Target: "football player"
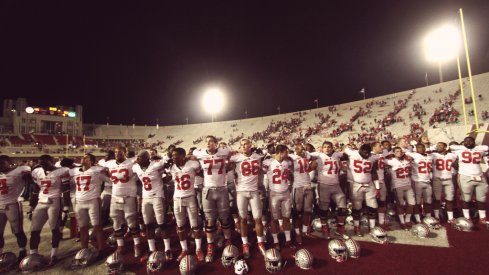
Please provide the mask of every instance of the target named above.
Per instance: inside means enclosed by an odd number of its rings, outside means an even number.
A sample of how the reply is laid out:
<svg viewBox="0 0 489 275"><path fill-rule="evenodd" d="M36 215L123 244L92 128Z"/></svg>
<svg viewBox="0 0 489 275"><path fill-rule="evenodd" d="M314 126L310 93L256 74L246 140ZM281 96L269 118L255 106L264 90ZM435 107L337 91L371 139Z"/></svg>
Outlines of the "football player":
<svg viewBox="0 0 489 275"><path fill-rule="evenodd" d="M295 154L289 154L289 158L292 158L293 176L293 183L292 188L293 204L292 213L296 237L296 241L298 244L302 244L302 235L309 237L309 227L311 223L313 206L313 202L315 195L311 185L311 178L309 172L317 169L317 163L305 149L304 145L300 144L295 144ZM301 233L301 226L302 228L302 234Z"/></svg>
<svg viewBox="0 0 489 275"><path fill-rule="evenodd" d="M0 254L2 254L4 245L4 232L7 221L10 223L12 233L16 236L19 249L18 261L20 262L26 255L26 250L27 238L23 228L23 217L22 204L18 200L25 187L25 182L30 176L31 168L28 166L19 166L15 167L12 163L11 159L6 155L1 155L0 158Z"/></svg>
<svg viewBox="0 0 489 275"><path fill-rule="evenodd" d="M457 155L447 151L447 144L439 141L436 145L436 151L431 154L433 158L433 191L435 200L434 203L434 212L435 218L440 219L440 212L442 193L444 194L446 202L448 221L454 222L453 205L454 196L455 192L452 177L454 169L452 166L457 159Z"/></svg>
<svg viewBox="0 0 489 275"><path fill-rule="evenodd" d="M487 154L489 147L485 145L476 146L474 137L467 136L464 140L462 145L451 145L450 148L457 156L459 161L458 162L459 167L458 172L458 182L462 195L462 210L465 218L469 219L470 217L468 204L471 200L473 193L475 193L479 218L479 223L485 227L487 222L486 215L486 197L488 190L488 184L482 170L481 163L482 157Z"/></svg>
<svg viewBox="0 0 489 275"><path fill-rule="evenodd" d="M103 183L103 190L101 194L101 219L102 225L107 224L109 220L110 206L111 202L112 188L112 183L110 180ZM112 150L108 150L105 156L105 157L99 160L98 165L105 167L105 163L111 160L115 159L115 152Z"/></svg>
<svg viewBox="0 0 489 275"><path fill-rule="evenodd" d="M166 215L166 206L162 175L163 175L165 168L165 163L159 159L155 160L151 160L150 152L144 150L137 156L137 163L132 167L133 171L138 177L142 185L142 214L145 226L150 254L156 251L155 232L156 225L160 228L162 234L165 247L165 260L169 261L173 260L173 256L171 252L169 233L167 227L165 219ZM144 263L148 260L149 254L147 254L139 260Z"/></svg>
<svg viewBox="0 0 489 275"><path fill-rule="evenodd" d="M290 249L295 250L295 246L291 241L291 226L290 222L292 201L291 198L289 186L290 178L290 164L287 159L288 153L288 147L284 145L280 144L275 147L275 153L272 158L264 160L262 165L263 171L267 174L269 194L269 208L272 216L271 229L275 249L280 250L280 245L278 239L278 234L280 229L279 224L279 219L283 219L283 228L286 240L286 244Z"/></svg>
<svg viewBox="0 0 489 275"><path fill-rule="evenodd" d="M202 193L202 201L206 222L205 226L208 244L206 257L205 258L206 262L212 262L214 258L214 233L217 231L216 224L217 217L220 220L226 241L226 245L231 244L231 238L230 207L228 191L226 183L226 162L229 158L230 152L229 148L218 148L217 143L217 138L213 136L207 136L205 140L207 144L207 149L198 149L194 150L193 155L199 161L204 172L204 187Z"/></svg>
<svg viewBox="0 0 489 275"><path fill-rule="evenodd" d="M104 247L103 232L100 217L101 219L101 198L100 200L101 187L104 181L110 181L107 175L107 169L104 167L96 165L96 159L94 155L90 154L85 154L82 159L82 167L71 168L69 172L75 187L75 211L76 217L80 231L80 240L82 248L88 248L89 238L89 221L92 225L96 237L98 250L101 251Z"/></svg>
<svg viewBox="0 0 489 275"><path fill-rule="evenodd" d="M385 222L386 202L388 189L386 185L385 174L385 159L383 147L380 142L374 142L371 144L372 148L372 153L378 156L377 165L377 175L379 183L379 192L377 200L378 204L378 218L379 226L385 229L389 229Z"/></svg>
<svg viewBox="0 0 489 275"><path fill-rule="evenodd" d="M369 228L371 229L375 226L378 206L376 198L380 196L380 184L378 180L377 169L377 164L378 156L372 154L372 148L370 144L363 144L358 150L354 150L347 146L343 151L349 156L348 165L348 180L350 184L350 190L353 207L352 214L354 221L354 233L358 236L363 236L360 227L360 218L363 202L365 201L367 208L369 224Z"/></svg>
<svg viewBox="0 0 489 275"><path fill-rule="evenodd" d="M141 241L139 236L140 230L138 225L137 198L137 190L136 175L133 171L133 167L135 163L132 159L127 158L127 150L125 146L120 146L114 149L116 158L105 163L105 167L108 168L112 185L112 195L110 209L110 216L113 221L114 234L117 239L118 251L123 254L124 250L124 241L123 237L125 233L123 224L127 223L129 230L132 235L134 243L134 256L138 258L142 256L141 245Z"/></svg>
<svg viewBox="0 0 489 275"><path fill-rule="evenodd" d="M421 223L421 202L423 202L423 208L425 212L426 216L431 216L432 208L432 188L431 179L433 158L430 154L426 154L426 148L424 144L421 143L416 145L416 152L406 152L406 155L412 158L412 167L411 174L414 187L416 206L414 210L414 215L417 223Z"/></svg>
<svg viewBox="0 0 489 275"><path fill-rule="evenodd" d="M61 233L58 227L60 220L62 209L65 216L68 212L70 203L69 192L70 179L69 174L69 169L65 167L57 168L54 165L54 159L49 155L42 155L39 159L40 166L36 168L32 171L32 178L35 183L31 197L30 203L32 216L30 246L30 254L38 254L38 248L40 241L40 233L45 223L48 222L52 233L52 239L51 243L52 247L49 264L50 267L58 261L56 254L61 238ZM61 199L63 196L63 202Z"/></svg>
<svg viewBox="0 0 489 275"><path fill-rule="evenodd" d="M386 159L386 164L390 166L391 168L392 187L396 195L397 211L400 221L401 229L407 229L412 226L411 218L415 204L415 199L414 192L411 186L411 180L410 176L411 172L411 162L405 158L405 155L403 149L399 147L394 147L394 158L390 159Z"/></svg>
<svg viewBox="0 0 489 275"><path fill-rule="evenodd" d="M340 186L339 176L339 172L341 168L341 158L345 155L341 152L335 152L334 147L332 142L326 141L322 145L322 152L318 153L312 153L313 156L317 156L317 177L319 185L319 213L322 227L321 228L323 235L328 239L330 235L329 228L327 221L328 217L328 212L330 208L330 200L333 199L338 209L338 226L336 230L339 234L344 234L344 225L346 213L346 198Z"/></svg>
<svg viewBox="0 0 489 275"><path fill-rule="evenodd" d="M188 255L187 236L186 228L187 218L190 222L190 226L195 240L196 248L196 259L200 262L204 260L204 255L201 248L202 242L202 231L198 223L198 203L195 195L194 182L196 175L201 169L199 162L186 159L186 151L182 148L175 148L172 153L173 164L170 169L173 179L176 184L173 200L175 215L177 226L177 232L182 249L177 261L181 260Z"/></svg>
<svg viewBox="0 0 489 275"><path fill-rule="evenodd" d="M263 208L261 194L262 191L259 188L260 183L259 179L261 171L261 161L263 156L255 152L252 152L252 144L250 140L246 139L242 139L240 142L241 153L231 156L230 162L235 169L237 175L236 188L237 206L240 219L240 232L243 244L242 246L244 259L248 259L250 256L250 246L248 242L248 209L251 208L252 215L255 222L255 231L257 235L258 245L259 250L264 256L265 250L262 217L262 210Z"/></svg>

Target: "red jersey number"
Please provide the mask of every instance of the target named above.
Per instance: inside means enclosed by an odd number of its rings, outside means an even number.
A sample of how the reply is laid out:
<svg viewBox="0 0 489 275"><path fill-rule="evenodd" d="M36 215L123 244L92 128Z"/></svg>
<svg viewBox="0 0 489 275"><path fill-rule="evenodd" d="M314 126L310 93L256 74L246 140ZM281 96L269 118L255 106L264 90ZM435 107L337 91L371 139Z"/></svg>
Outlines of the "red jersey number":
<svg viewBox="0 0 489 275"><path fill-rule="evenodd" d="M77 190L77 191L89 191L89 187L91 182L91 176L80 176L76 178ZM83 185L84 186L83 190L82 190L81 186Z"/></svg>
<svg viewBox="0 0 489 275"><path fill-rule="evenodd" d="M354 160L353 165L355 169L353 171L356 173L363 173L367 174L371 172L372 165L371 162L364 162L361 160Z"/></svg>
<svg viewBox="0 0 489 275"><path fill-rule="evenodd" d="M283 180L286 184L288 181L288 176L289 172L288 169L286 169L282 172L283 171L279 169L275 169L271 172L273 172L272 183L275 184L281 184Z"/></svg>
<svg viewBox="0 0 489 275"><path fill-rule="evenodd" d="M462 152L461 157L462 155L462 162L465 163L480 164L482 158L482 154L480 152L476 152L464 151L466 152Z"/></svg>
<svg viewBox="0 0 489 275"><path fill-rule="evenodd" d="M222 174L224 169L224 159L212 159L208 160L203 160L204 165L208 164L207 173L207 175L212 175L213 173L213 165L216 164L216 165L218 164L220 165L218 170L218 174Z"/></svg>
<svg viewBox="0 0 489 275"><path fill-rule="evenodd" d="M191 186L190 175L181 175L183 176L179 177L178 176L175 178L177 182L177 190L188 190Z"/></svg>
<svg viewBox="0 0 489 275"><path fill-rule="evenodd" d="M247 162L245 161L241 163L241 167L242 175L245 176L258 175L260 167L259 166L259 162L258 160L254 160L250 162Z"/></svg>

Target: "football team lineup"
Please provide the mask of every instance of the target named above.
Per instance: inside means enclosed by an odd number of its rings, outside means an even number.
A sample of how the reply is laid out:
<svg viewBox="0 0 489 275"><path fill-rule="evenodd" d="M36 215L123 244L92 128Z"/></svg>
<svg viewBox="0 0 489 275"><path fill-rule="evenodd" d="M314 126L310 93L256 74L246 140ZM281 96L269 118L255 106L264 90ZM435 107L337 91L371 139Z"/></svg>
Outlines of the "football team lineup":
<svg viewBox="0 0 489 275"><path fill-rule="evenodd" d="M247 263L253 258L263 257L266 270L272 273L279 272L292 262L301 269L314 269L315 255L308 250L309 241L325 242L331 261L339 263L362 256L362 242L373 242L383 245L390 243L449 248L447 230L468 231L483 230L487 227L486 208L487 181L484 163L487 159L488 146L476 145L474 137L468 136L460 143L431 142L425 135L416 142L401 138L392 143L386 140L357 145L349 144L337 149L332 142L324 141L318 149L311 144L298 141L290 148L282 144L270 144L264 148L256 148L250 139L240 139L238 148L234 149L209 134L205 139L206 148L185 149L171 145L162 157L154 150L132 152L122 145L108 151L105 157L99 160L89 152L80 159L64 158L57 162L50 155L42 155L35 166L30 167L5 155L0 156L0 217L2 233L8 221L14 234L2 238L0 265L4 271L45 272L64 270L88 270L117 274L143 266L148 274L164 272L166 266L176 263L181 274L196 274L206 265L219 260L224 268L233 268L236 274L243 274L253 270ZM69 225L78 244L61 239L64 225ZM13 253L18 246L18 255Z"/></svg>

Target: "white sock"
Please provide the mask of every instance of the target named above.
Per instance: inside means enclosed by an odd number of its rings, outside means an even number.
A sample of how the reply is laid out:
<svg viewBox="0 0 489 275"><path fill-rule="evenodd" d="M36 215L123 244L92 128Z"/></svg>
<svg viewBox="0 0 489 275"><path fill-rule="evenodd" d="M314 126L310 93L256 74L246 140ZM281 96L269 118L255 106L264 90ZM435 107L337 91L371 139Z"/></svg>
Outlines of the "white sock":
<svg viewBox="0 0 489 275"><path fill-rule="evenodd" d="M239 224L239 218L233 218L235 223L235 224Z"/></svg>
<svg viewBox="0 0 489 275"><path fill-rule="evenodd" d="M369 225L370 229L373 229L375 227L376 223L376 219L369 219Z"/></svg>
<svg viewBox="0 0 489 275"><path fill-rule="evenodd" d="M263 226L265 227L267 224L267 222L263 220L262 223Z"/></svg>
<svg viewBox="0 0 489 275"><path fill-rule="evenodd" d="M139 224L140 230L143 231L144 231L143 228L144 230L144 225L143 224Z"/></svg>
<svg viewBox="0 0 489 275"><path fill-rule="evenodd" d="M480 220L481 219L486 218L486 210L478 210Z"/></svg>
<svg viewBox="0 0 489 275"><path fill-rule="evenodd" d="M302 230L303 233L307 233L309 228L307 227L309 226L303 225Z"/></svg>
<svg viewBox="0 0 489 275"><path fill-rule="evenodd" d="M244 244L248 244L248 237L241 237L242 239L242 243Z"/></svg>
<svg viewBox="0 0 489 275"><path fill-rule="evenodd" d="M286 230L284 231L285 235L286 241L291 241L291 234L290 230Z"/></svg>
<svg viewBox="0 0 489 275"><path fill-rule="evenodd" d="M207 237L207 243L211 244L211 242L212 244L214 240L213 237Z"/></svg>
<svg viewBox="0 0 489 275"><path fill-rule="evenodd" d="M354 225L355 227L359 227L360 225L360 221L358 220L354 220Z"/></svg>
<svg viewBox="0 0 489 275"><path fill-rule="evenodd" d="M421 223L421 219L420 214L414 214L415 218L417 223Z"/></svg>
<svg viewBox="0 0 489 275"><path fill-rule="evenodd" d="M463 209L463 214L465 218L469 219L470 218L470 214L469 209Z"/></svg>
<svg viewBox="0 0 489 275"><path fill-rule="evenodd" d="M385 213L378 213L379 224L382 225L385 223Z"/></svg>
<svg viewBox="0 0 489 275"><path fill-rule="evenodd" d="M440 218L439 213L440 215L440 210L439 209L435 209L434 212L434 214L435 218L439 219Z"/></svg>
<svg viewBox="0 0 489 275"><path fill-rule="evenodd" d="M56 255L57 249L58 248L52 248L51 251L51 257L54 257Z"/></svg>
<svg viewBox="0 0 489 275"><path fill-rule="evenodd" d="M412 214L406 214L405 217L405 222L407 223L411 222L411 218Z"/></svg>
<svg viewBox="0 0 489 275"><path fill-rule="evenodd" d="M20 247L19 250L21 252L26 250L26 248L24 247ZM2 253L3 249L1 249L0 251L0 255Z"/></svg>
<svg viewBox="0 0 489 275"><path fill-rule="evenodd" d="M428 217L431 217L433 215L430 213L426 213L427 218Z"/></svg>
<svg viewBox="0 0 489 275"><path fill-rule="evenodd" d="M282 226L283 226L283 219L279 219L279 225Z"/></svg>
<svg viewBox="0 0 489 275"><path fill-rule="evenodd" d="M38 249L31 249L30 252L30 254L38 254Z"/></svg>
<svg viewBox="0 0 489 275"><path fill-rule="evenodd" d="M447 215L449 220L452 220L454 218L453 213L453 211L447 211Z"/></svg>
<svg viewBox="0 0 489 275"><path fill-rule="evenodd" d="M154 239L148 239L148 245L151 252L154 252L156 250L156 246L155 241Z"/></svg>
<svg viewBox="0 0 489 275"><path fill-rule="evenodd" d="M137 245L141 243L141 241L139 237L133 237L134 244Z"/></svg>
<svg viewBox="0 0 489 275"><path fill-rule="evenodd" d="M202 240L203 239L198 238L200 239L195 239L196 248L197 250L201 250Z"/></svg>
<svg viewBox="0 0 489 275"><path fill-rule="evenodd" d="M295 232L296 234L300 234L300 229L299 228L295 228Z"/></svg>
<svg viewBox="0 0 489 275"><path fill-rule="evenodd" d="M120 246L124 246L124 239L117 239L117 245Z"/></svg>
<svg viewBox="0 0 489 275"><path fill-rule="evenodd" d="M263 242L263 238L265 237L262 236L257 236L257 239L258 243Z"/></svg>
<svg viewBox="0 0 489 275"><path fill-rule="evenodd" d="M169 251L170 249L170 239L168 238L166 239L164 239L165 251Z"/></svg>
<svg viewBox="0 0 489 275"><path fill-rule="evenodd" d="M184 241L180 241L181 246L183 251L184 251L188 250L187 243L187 242L185 239Z"/></svg>
<svg viewBox="0 0 489 275"><path fill-rule="evenodd" d="M404 215L401 214L399 215L398 216L401 224L405 224Z"/></svg>
<svg viewBox="0 0 489 275"><path fill-rule="evenodd" d="M278 243L278 234L274 233L272 233L272 235L274 243Z"/></svg>

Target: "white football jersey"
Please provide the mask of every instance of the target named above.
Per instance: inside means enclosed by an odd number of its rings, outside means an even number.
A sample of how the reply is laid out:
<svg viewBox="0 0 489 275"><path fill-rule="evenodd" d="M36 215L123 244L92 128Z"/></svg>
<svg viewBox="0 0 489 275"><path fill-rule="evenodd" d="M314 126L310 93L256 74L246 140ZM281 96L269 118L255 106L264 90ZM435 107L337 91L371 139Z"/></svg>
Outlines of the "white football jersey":
<svg viewBox="0 0 489 275"><path fill-rule="evenodd" d="M485 145L476 146L472 149L469 149L462 145L453 145L449 148L458 156L458 167L459 165L458 173L467 176L481 176L483 172L482 173L481 161L488 151L489 147Z"/></svg>
<svg viewBox="0 0 489 275"><path fill-rule="evenodd" d="M256 153L252 153L249 157L243 154L236 154L232 156L231 155L230 162L237 164L236 165L235 171L237 175L236 191L258 191L258 186L261 167L261 160L263 156Z"/></svg>
<svg viewBox="0 0 489 275"><path fill-rule="evenodd" d="M136 163L133 167L133 171L138 177L142 184L142 198L151 198L153 197L164 198L164 191L163 187L164 185L162 176L164 172L164 162L160 160L152 160L149 165L146 169L141 168L141 166Z"/></svg>
<svg viewBox="0 0 489 275"><path fill-rule="evenodd" d="M378 158L377 163L377 171L378 179L380 182L384 182L385 178L385 158L384 154L377 154Z"/></svg>
<svg viewBox="0 0 489 275"><path fill-rule="evenodd" d="M45 171L42 167L38 167L32 171L32 178L35 183L40 187L39 198L40 202L46 201L50 198L60 198L62 193L62 185L69 185L70 181L69 168L64 167L58 168L52 171Z"/></svg>
<svg viewBox="0 0 489 275"><path fill-rule="evenodd" d="M413 160L411 164L412 164L412 168L411 175L413 181L420 182L429 182L431 181L431 177L433 158L430 154L426 155L424 155L417 153L406 152L406 155L412 158Z"/></svg>
<svg viewBox="0 0 489 275"><path fill-rule="evenodd" d="M194 181L194 186L197 187L201 187L203 185L204 179L203 177L196 175Z"/></svg>
<svg viewBox="0 0 489 275"><path fill-rule="evenodd" d="M375 162L379 159L377 155L372 155L367 159L365 159L360 155L358 150L353 150L347 147L344 152L349 156L348 167L349 174L351 178L348 180L353 180L354 182L362 184L366 184L372 182L372 176L371 172Z"/></svg>
<svg viewBox="0 0 489 275"><path fill-rule="evenodd" d="M330 156L324 153L311 153L311 156L317 157L317 164L318 162L317 171L317 177L318 183L322 184L331 185L339 185L339 176L341 165L341 158L344 154L340 152L335 152Z"/></svg>
<svg viewBox="0 0 489 275"><path fill-rule="evenodd" d="M74 168L69 171L71 179L74 184L75 192L75 197L77 201L86 201L99 198L101 191L101 187L104 181L109 181L107 174L107 168L99 166L91 166L88 170L84 171L82 167L78 167Z"/></svg>
<svg viewBox="0 0 489 275"><path fill-rule="evenodd" d="M19 166L5 174L0 172L0 205L6 205L11 204L17 202L24 189L25 185L23 177L26 174L30 174L32 169L28 166Z"/></svg>
<svg viewBox="0 0 489 275"><path fill-rule="evenodd" d="M195 196L194 182L196 174L201 168L200 164L196 161L188 160L183 167L178 167L175 163L171 166L170 170L173 180L175 183L174 198L182 198L191 196Z"/></svg>
<svg viewBox="0 0 489 275"><path fill-rule="evenodd" d="M410 175L411 167L411 162L407 160L399 160L395 158L391 159L386 159L386 164L390 166L391 166L392 188L397 188L412 184L411 183Z"/></svg>
<svg viewBox="0 0 489 275"><path fill-rule="evenodd" d="M457 160L457 156L455 153L447 152L447 154L442 154L435 152L431 153L433 160L433 177L437 178L446 179L451 179L454 172L453 165L453 163Z"/></svg>
<svg viewBox="0 0 489 275"><path fill-rule="evenodd" d="M292 161L293 175L293 187L296 188L310 186L311 184L311 179L309 173L309 162L311 158L310 154L306 152L306 156L304 157L299 156L295 154L290 154L288 155Z"/></svg>
<svg viewBox="0 0 489 275"><path fill-rule="evenodd" d="M263 161L263 170L267 175L268 182L268 186L269 190L276 192L284 192L288 190L289 186L289 163L287 160L283 160L281 163L274 158L270 158Z"/></svg>
<svg viewBox="0 0 489 275"><path fill-rule="evenodd" d="M226 180L227 176L226 169L226 160L228 159L230 151L228 148L223 148L225 149L219 147L216 153L212 155L203 149L197 149L193 151L193 155L198 159L203 170L204 178L204 187L221 187L226 186Z"/></svg>
<svg viewBox="0 0 489 275"><path fill-rule="evenodd" d="M109 170L110 179L113 185L112 190L112 195L122 197L137 197L137 189L136 176L133 171L134 161L131 159L127 159L121 163L119 163L115 160L106 161L105 165Z"/></svg>

